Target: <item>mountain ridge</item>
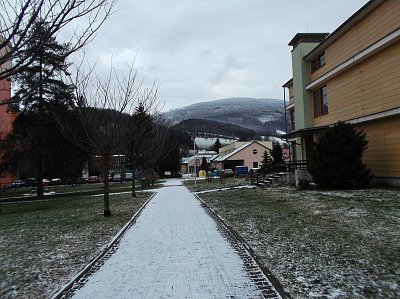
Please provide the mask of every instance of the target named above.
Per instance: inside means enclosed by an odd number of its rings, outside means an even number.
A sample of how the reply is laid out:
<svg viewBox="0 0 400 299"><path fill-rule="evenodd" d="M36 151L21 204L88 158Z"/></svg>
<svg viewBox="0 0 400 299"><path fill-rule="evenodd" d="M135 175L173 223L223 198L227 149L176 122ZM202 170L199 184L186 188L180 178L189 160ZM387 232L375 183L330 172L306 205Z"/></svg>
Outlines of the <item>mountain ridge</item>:
<svg viewBox="0 0 400 299"><path fill-rule="evenodd" d="M279 131L284 131L285 124L284 121L284 105L283 101L275 99L261 98L237 97L239 98L229 98L203 102L192 104L181 108L177 108L162 114L172 125L176 125L181 122L190 119L199 119L215 121L222 123L234 125L254 131L256 135L269 136L277 136ZM210 123L210 128L204 128L204 124L202 121L202 127L210 132L219 133L214 131L212 127L217 125ZM192 127L192 123L189 125Z"/></svg>

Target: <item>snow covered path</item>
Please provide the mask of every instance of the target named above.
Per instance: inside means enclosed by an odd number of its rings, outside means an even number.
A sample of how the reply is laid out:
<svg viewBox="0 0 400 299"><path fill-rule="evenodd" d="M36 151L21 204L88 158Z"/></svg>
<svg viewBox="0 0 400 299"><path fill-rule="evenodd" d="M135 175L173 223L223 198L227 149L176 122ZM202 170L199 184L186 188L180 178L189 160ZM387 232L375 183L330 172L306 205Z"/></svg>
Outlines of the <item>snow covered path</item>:
<svg viewBox="0 0 400 299"><path fill-rule="evenodd" d="M121 241L118 249L104 264L99 270L89 277L88 282L76 292L73 298L263 298L261 292L251 279L243 266L243 262L237 253L220 233L214 220L205 212L200 203L182 184L180 180L168 180L164 187L158 190L156 195L148 204L133 226L126 232Z"/></svg>

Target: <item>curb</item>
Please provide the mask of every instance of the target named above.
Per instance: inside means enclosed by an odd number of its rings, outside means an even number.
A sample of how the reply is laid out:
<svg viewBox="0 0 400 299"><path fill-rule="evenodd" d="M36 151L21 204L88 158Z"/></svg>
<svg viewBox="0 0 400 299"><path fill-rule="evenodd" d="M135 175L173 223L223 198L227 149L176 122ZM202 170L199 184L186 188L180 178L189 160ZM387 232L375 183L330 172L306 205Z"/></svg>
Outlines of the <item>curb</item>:
<svg viewBox="0 0 400 299"><path fill-rule="evenodd" d="M101 253L100 253L93 259L76 275L65 285L50 298L53 299L60 299L66 292L72 288L74 284L78 282L83 276L89 272L94 265L110 251L110 249L114 247L121 239L127 230L129 228L133 225L140 214L145 207L148 203L157 193L153 193L149 198L139 209L132 217L114 237L103 249Z"/></svg>
<svg viewBox="0 0 400 299"><path fill-rule="evenodd" d="M201 203L223 226L227 228L230 233L238 240L240 241L245 249L250 255L254 260L260 268L264 274L274 287L280 296L284 299L290 299L292 298L289 293L284 290L284 288L280 282L272 273L261 261L257 255L254 250L233 227L220 216L211 208L206 204L204 200L200 198L197 194L193 194Z"/></svg>

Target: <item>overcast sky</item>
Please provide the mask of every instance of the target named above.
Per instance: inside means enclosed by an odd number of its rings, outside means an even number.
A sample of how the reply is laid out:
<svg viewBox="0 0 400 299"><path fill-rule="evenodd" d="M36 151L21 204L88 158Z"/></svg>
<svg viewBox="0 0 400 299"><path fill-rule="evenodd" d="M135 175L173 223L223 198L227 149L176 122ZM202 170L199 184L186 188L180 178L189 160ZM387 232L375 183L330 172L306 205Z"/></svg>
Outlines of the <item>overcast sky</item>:
<svg viewBox="0 0 400 299"><path fill-rule="evenodd" d="M281 0L277 1L265 0L118 0L114 15L108 19L94 40L86 49L86 55L92 60L97 60L99 69L109 66L112 56L113 64L118 67L128 64L136 57L135 65L139 73L149 85L156 80L159 85L160 98L165 101L165 111L194 103L231 97L250 97L283 99L282 85L291 77L291 48L287 44L297 32L332 32L341 24L368 1L364 0L337 0L333 1L309 0Z"/></svg>

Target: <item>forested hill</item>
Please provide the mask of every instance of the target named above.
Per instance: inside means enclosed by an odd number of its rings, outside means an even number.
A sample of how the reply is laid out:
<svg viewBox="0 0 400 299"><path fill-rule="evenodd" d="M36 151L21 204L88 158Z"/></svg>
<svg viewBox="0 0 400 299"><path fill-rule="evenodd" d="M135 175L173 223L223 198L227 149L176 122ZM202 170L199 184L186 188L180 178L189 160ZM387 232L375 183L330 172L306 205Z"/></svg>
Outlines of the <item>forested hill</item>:
<svg viewBox="0 0 400 299"><path fill-rule="evenodd" d="M277 135L277 131L284 131L284 106L283 101L274 99L268 99L246 98L231 98L205 102L198 103L164 113L165 118L173 124L177 124L185 120L192 119L199 119L217 121L221 123L236 125L254 131L257 135L272 136Z"/></svg>
<svg viewBox="0 0 400 299"><path fill-rule="evenodd" d="M186 132L197 137L211 138L226 137L238 138L240 139L247 140L256 138L256 133L252 130L235 125L224 123L219 122L211 120L199 119L189 119L183 121L178 124L173 126L172 129L177 130L182 132Z"/></svg>

